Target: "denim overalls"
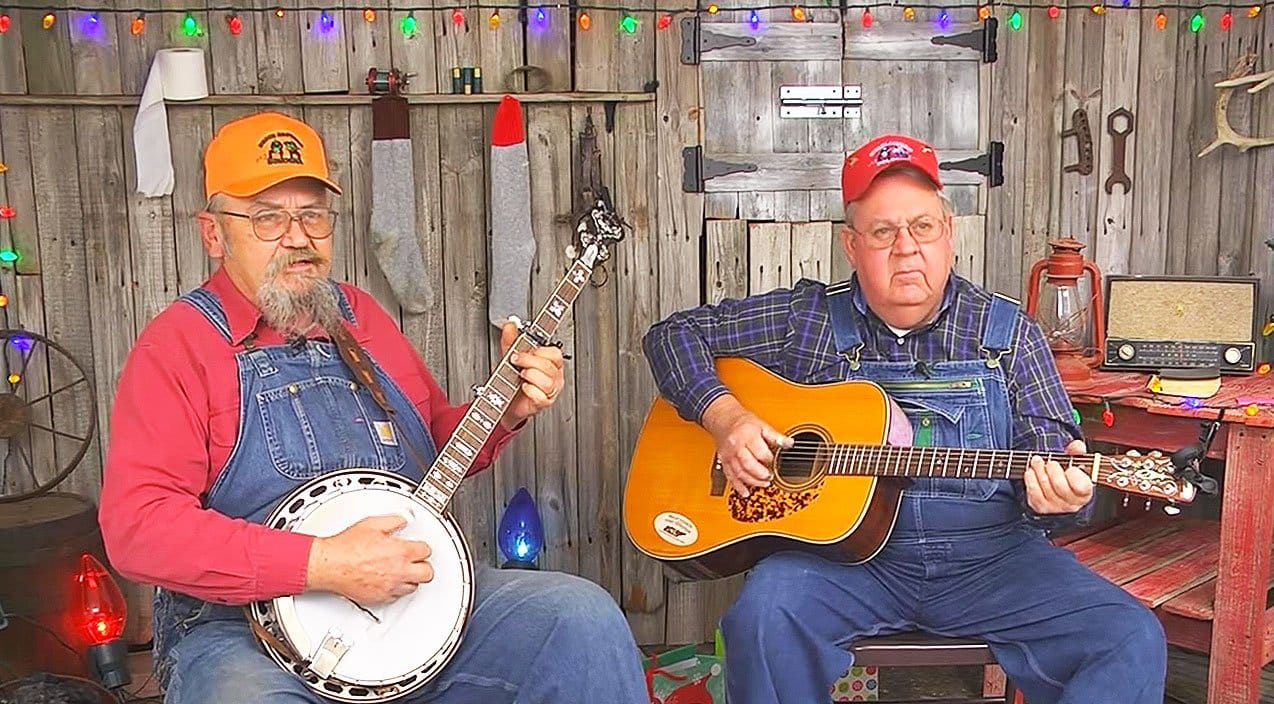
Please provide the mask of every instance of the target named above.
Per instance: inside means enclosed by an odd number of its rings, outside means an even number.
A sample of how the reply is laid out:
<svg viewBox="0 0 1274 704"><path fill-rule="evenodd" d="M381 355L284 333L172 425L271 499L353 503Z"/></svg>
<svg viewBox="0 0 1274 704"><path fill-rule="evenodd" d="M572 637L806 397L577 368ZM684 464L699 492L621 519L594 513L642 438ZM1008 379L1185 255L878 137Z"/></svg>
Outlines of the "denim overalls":
<svg viewBox="0 0 1274 704"><path fill-rule="evenodd" d="M848 646L860 637L921 630L941 635L986 639L999 662L1032 704L1162 704L1166 655L1159 621L1130 595L1077 562L1070 552L1052 545L1025 516L1012 483L1003 479L916 478L903 492L895 529L878 556L861 565L842 565L796 551L773 554L753 568L740 595L722 620L726 649L728 699L733 704L828 702L830 685L852 664ZM828 286L827 303L834 347L843 362L814 371L805 384L864 378L882 386L904 411L913 429L912 445L976 448L1011 448L1012 410L1003 363L1012 355L1019 305L997 294L984 314L977 358L923 363L863 360L864 341L851 285Z"/></svg>
<svg viewBox="0 0 1274 704"><path fill-rule="evenodd" d="M416 409L373 359L372 365L398 420L393 426L367 390L356 383L332 342L312 340L301 343L255 347L250 334L236 356L240 397L239 431L236 444L204 501L204 506L229 516L261 523L285 494L317 475L345 468L371 468L398 472L419 481L422 477L403 442L410 440L426 462L432 462L437 450ZM194 625L215 620L245 618L242 608L214 604L164 589L157 589L154 605L154 658L160 683L165 684L171 670L168 653ZM199 310L227 341L232 341L229 324L218 298L202 286L179 299ZM354 315L341 289L333 283L342 316L353 325Z"/></svg>

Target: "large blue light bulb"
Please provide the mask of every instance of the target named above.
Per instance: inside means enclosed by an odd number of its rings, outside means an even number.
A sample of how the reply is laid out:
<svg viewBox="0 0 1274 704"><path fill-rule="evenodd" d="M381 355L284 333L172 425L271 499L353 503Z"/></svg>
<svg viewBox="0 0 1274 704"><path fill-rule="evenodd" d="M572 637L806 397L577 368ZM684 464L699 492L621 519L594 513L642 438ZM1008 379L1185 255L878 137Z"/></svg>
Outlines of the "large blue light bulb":
<svg viewBox="0 0 1274 704"><path fill-rule="evenodd" d="M513 567L533 569L544 542L543 528L534 501L525 487L520 487L507 506L501 519L497 536L497 545L507 560L503 567Z"/></svg>

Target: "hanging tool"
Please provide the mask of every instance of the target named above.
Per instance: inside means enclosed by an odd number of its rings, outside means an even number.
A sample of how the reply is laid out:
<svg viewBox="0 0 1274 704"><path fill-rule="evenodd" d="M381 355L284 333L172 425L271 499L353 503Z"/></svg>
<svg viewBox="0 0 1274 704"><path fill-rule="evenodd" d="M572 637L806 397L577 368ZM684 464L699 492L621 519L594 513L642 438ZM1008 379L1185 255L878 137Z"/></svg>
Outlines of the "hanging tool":
<svg viewBox="0 0 1274 704"><path fill-rule="evenodd" d="M1077 108L1072 114L1071 127L1061 133L1063 141L1068 137L1075 137L1077 148L1077 163L1064 165L1063 171L1088 175L1092 173L1093 167L1093 147L1091 131L1086 112L1083 108Z"/></svg>
<svg viewBox="0 0 1274 704"><path fill-rule="evenodd" d="M1134 130L1134 114L1125 108L1121 107L1109 113L1107 124L1107 131L1112 137L1112 159L1111 172L1105 183L1105 189L1108 194L1112 193L1115 184L1122 185L1125 195L1132 190L1132 182L1125 169L1125 161L1127 136ZM1115 127L1120 117L1124 119L1124 128Z"/></svg>

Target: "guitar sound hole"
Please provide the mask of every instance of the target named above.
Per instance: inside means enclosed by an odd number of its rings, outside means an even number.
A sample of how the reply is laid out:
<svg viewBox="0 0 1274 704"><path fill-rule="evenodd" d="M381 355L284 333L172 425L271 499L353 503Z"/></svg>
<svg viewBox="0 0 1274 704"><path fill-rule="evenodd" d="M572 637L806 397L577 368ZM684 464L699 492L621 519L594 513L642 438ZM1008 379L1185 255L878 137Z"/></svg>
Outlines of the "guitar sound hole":
<svg viewBox="0 0 1274 704"><path fill-rule="evenodd" d="M792 433L795 442L792 448L780 450L776 461L778 477L782 483L797 485L803 484L813 477L821 473L823 461L825 439L818 434L810 431Z"/></svg>

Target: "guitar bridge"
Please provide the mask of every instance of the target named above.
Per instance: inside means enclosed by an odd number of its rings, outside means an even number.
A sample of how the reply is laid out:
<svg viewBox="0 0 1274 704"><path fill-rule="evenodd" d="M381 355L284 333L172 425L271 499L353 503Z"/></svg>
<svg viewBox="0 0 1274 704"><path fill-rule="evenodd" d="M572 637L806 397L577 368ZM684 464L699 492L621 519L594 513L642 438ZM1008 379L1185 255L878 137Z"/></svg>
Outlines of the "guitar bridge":
<svg viewBox="0 0 1274 704"><path fill-rule="evenodd" d="M311 658L308 668L318 676L325 679L329 677L341 659L351 646L352 642L345 640L342 633L337 629L330 629Z"/></svg>

